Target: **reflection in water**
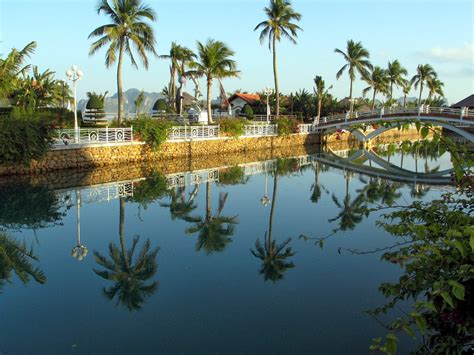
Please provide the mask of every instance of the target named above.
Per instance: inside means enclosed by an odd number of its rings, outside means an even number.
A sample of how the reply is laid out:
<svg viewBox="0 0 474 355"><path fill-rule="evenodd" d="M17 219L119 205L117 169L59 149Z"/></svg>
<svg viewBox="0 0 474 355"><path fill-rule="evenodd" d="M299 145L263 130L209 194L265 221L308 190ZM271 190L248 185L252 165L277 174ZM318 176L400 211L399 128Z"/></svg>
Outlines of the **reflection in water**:
<svg viewBox="0 0 474 355"><path fill-rule="evenodd" d="M120 213L119 226L120 248L113 243L109 244L109 259L95 250L94 255L95 259L98 265L103 267L105 270L94 269L95 273L106 280L114 282L112 286L103 289L105 296L111 300L117 298L116 304L126 308L130 311L140 310L147 297L151 296L156 290L158 285L158 281L146 282L156 274L158 267L156 259L159 248L151 249L151 243L148 238L144 244L137 257L134 258L135 250L139 242L139 236L134 237L131 248L127 250L124 235L124 228L125 202L124 198L120 198Z"/></svg>
<svg viewBox="0 0 474 355"><path fill-rule="evenodd" d="M212 216L211 201L211 183L206 181L206 212L204 217L200 216L193 216L185 218L187 221L195 224L186 230L187 234L199 233L196 248L197 251L204 250L207 254L211 254L215 252L220 252L224 250L227 245L231 242L231 237L234 233L234 225L238 223L237 216L225 216L221 215L229 193L220 192L218 207L216 214Z"/></svg>
<svg viewBox="0 0 474 355"><path fill-rule="evenodd" d="M71 254L73 258L77 259L78 261L82 261L87 255L88 254L88 250L86 246L81 243L81 227L80 223L81 223L80 217L81 201L81 195L80 190L76 190L76 195L77 229L77 241L76 245L72 248Z"/></svg>
<svg viewBox="0 0 474 355"><path fill-rule="evenodd" d="M179 219L184 220L189 219L190 213L198 207L194 201L199 189L199 185L195 185L192 192L190 194L189 198L186 198L186 186L177 186L169 190L169 194L171 199L171 203L159 203L163 207L169 208L172 220Z"/></svg>
<svg viewBox="0 0 474 355"><path fill-rule="evenodd" d="M259 273L263 275L265 281L269 280L273 282L276 282L283 279L284 273L289 269L295 266L293 262L285 260L287 259L295 254L288 245L291 241L290 237L281 244L277 244L275 240L272 240L273 220L275 210L277 189L278 177L278 170L274 172L274 179L273 192L269 219L268 230L265 234L263 246L259 239L256 240L255 245L255 250L251 249L251 253L262 261L262 264Z"/></svg>
<svg viewBox="0 0 474 355"><path fill-rule="evenodd" d="M15 273L21 282L25 284L28 283L31 277L40 284L44 284L46 281L46 275L37 267L33 266L32 262L37 262L38 258L34 253L32 248L28 249L25 242L20 242L4 233L5 232L0 232L0 293L1 290L7 282L11 282L12 273Z"/></svg>

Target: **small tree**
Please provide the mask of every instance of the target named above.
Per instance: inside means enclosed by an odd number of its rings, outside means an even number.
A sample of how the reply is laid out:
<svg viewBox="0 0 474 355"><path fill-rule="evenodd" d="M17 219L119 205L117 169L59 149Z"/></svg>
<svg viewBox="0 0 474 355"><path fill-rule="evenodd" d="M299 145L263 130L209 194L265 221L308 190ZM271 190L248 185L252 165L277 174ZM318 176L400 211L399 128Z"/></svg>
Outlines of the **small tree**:
<svg viewBox="0 0 474 355"><path fill-rule="evenodd" d="M254 117L254 112L251 106L247 104L243 107L242 112L242 114L248 119L253 119Z"/></svg>

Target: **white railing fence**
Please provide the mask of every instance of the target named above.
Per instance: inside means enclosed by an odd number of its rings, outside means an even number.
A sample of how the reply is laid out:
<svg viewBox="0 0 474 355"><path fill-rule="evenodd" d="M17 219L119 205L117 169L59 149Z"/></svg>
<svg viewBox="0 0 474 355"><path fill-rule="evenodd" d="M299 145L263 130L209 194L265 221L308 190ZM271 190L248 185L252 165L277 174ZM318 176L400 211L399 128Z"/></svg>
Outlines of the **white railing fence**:
<svg viewBox="0 0 474 355"><path fill-rule="evenodd" d="M62 129L56 130L53 140L53 146L61 146L73 144L92 144L96 143L100 144L117 143L133 142L133 127L119 128L81 128L76 131L75 129Z"/></svg>
<svg viewBox="0 0 474 355"><path fill-rule="evenodd" d="M201 125L191 126L185 125L183 126L175 126L170 129L168 135L168 140L172 141L176 140L195 139L204 139L215 138L219 137L219 125Z"/></svg>
<svg viewBox="0 0 474 355"><path fill-rule="evenodd" d="M244 132L243 136L245 137L266 136L272 136L277 134L278 133L278 129L277 124L249 124L244 126Z"/></svg>

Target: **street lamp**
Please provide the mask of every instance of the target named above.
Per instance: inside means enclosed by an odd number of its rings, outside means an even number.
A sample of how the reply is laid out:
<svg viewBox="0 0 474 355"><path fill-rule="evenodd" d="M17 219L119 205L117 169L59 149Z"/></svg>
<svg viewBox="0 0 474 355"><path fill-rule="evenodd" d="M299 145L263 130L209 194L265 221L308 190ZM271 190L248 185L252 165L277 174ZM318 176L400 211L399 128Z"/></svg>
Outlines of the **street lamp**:
<svg viewBox="0 0 474 355"><path fill-rule="evenodd" d="M269 123L270 119L271 112L269 102L269 96L273 93L273 89L269 87L267 87L264 91L264 92L267 97L267 106L266 110L267 124Z"/></svg>
<svg viewBox="0 0 474 355"><path fill-rule="evenodd" d="M70 70L67 70L66 73L67 78L73 83L74 103L74 119L75 139L75 143L79 143L79 131L77 117L77 107L76 86L76 82L81 79L82 79L83 75L82 71L78 69L76 65L73 65Z"/></svg>

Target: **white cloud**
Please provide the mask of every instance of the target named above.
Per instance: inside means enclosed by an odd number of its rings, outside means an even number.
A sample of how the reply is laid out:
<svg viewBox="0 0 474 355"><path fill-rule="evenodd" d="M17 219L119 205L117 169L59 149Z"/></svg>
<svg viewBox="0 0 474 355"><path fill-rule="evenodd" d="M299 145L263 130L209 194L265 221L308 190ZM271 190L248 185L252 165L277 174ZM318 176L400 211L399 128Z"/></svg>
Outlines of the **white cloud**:
<svg viewBox="0 0 474 355"><path fill-rule="evenodd" d="M444 48L437 46L429 49L421 53L423 56L427 57L432 60L440 62L453 62L474 63L474 43L465 43L463 47Z"/></svg>

